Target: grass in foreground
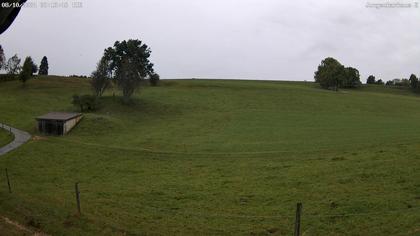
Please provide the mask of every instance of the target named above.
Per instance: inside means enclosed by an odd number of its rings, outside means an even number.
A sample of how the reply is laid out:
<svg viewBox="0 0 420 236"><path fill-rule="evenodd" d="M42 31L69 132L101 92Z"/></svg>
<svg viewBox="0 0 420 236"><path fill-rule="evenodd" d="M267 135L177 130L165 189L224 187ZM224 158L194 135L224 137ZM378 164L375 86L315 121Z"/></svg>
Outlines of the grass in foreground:
<svg viewBox="0 0 420 236"><path fill-rule="evenodd" d="M110 97L104 98L102 108L94 114L86 114L84 119L70 135L65 137L46 137L32 141L15 151L0 158L0 166L9 168L13 187L13 194L9 195L4 187L0 189L0 214L4 215L53 235L115 235L168 234L191 235L203 234L222 235L289 235L293 232L294 210L296 202L303 202L303 231L307 235L415 235L419 233L420 211L420 151L419 97L405 91L374 87L339 92L325 91L310 83L238 81L165 81L162 87L154 88L148 87L141 91L134 105L125 107ZM5 100L0 100L1 120L36 134L33 118L48 111L72 110L70 103L71 94L89 92L87 81L75 79L46 78L32 81L23 90L17 82L0 83L0 93L5 94ZM73 190L75 182L80 182L82 201L82 216L77 218Z"/></svg>
<svg viewBox="0 0 420 236"><path fill-rule="evenodd" d="M12 141L13 141L14 137L13 134L11 134L5 130L0 128L0 148L6 145Z"/></svg>

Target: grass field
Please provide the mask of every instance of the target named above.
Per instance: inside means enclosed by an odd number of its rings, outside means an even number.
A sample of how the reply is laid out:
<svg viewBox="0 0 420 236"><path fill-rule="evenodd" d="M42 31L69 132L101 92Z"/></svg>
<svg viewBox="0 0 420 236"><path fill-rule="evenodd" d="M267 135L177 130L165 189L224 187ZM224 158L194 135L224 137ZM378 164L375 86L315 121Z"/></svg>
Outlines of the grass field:
<svg viewBox="0 0 420 236"><path fill-rule="evenodd" d="M420 235L420 97L406 90L373 86L336 92L319 89L314 83L211 80L167 80L159 87L146 87L137 94L133 105L123 105L109 94L102 99L99 112L85 114L83 121L66 137L38 137L20 148L0 158L0 169L8 168L14 193L8 194L5 184L0 184L0 214L21 223L54 235L292 235L296 202L303 202L302 229L305 235ZM18 82L0 82L0 120L37 135L33 118L49 111L75 111L70 103L72 94L90 92L86 80L49 77L31 80L24 89ZM77 218L74 191L74 182L80 182L82 207L82 216ZM1 173L0 181L5 182Z"/></svg>
<svg viewBox="0 0 420 236"><path fill-rule="evenodd" d="M7 144L13 140L13 135L3 129L0 128L0 148Z"/></svg>

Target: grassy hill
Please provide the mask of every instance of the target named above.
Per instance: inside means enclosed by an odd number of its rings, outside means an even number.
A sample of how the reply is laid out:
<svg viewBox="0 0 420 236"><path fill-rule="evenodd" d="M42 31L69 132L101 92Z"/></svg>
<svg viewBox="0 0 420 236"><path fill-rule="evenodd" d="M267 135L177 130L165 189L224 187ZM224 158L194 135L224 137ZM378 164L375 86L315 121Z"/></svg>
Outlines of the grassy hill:
<svg viewBox="0 0 420 236"><path fill-rule="evenodd" d="M417 235L420 231L420 143L420 97L405 90L373 86L336 92L319 89L314 83L211 80L167 80L159 87L146 87L137 94L133 105L123 105L109 93L102 100L98 112L85 114L83 121L66 137L37 137L21 148L0 158L0 169L8 167L12 180L13 194L8 194L6 188L0 188L0 214L54 235L121 235L162 234L195 235L200 234L223 235L290 235L293 231L295 203L303 202L303 231L307 235ZM37 135L33 118L49 111L75 111L70 103L72 94L90 92L87 80L71 78L46 77L32 80L24 88L16 81L0 83L0 120ZM75 217L74 182L81 182L82 218Z"/></svg>

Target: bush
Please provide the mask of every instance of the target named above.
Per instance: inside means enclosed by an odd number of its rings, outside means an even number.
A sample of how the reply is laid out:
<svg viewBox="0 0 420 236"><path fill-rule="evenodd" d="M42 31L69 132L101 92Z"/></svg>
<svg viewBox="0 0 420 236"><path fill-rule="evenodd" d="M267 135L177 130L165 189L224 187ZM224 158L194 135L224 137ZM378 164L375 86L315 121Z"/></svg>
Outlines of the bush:
<svg viewBox="0 0 420 236"><path fill-rule="evenodd" d="M81 112L86 111L92 111L96 110L98 103L96 96L90 95L80 95L82 96L77 95L73 95L73 97L72 104L78 107L79 107Z"/></svg>

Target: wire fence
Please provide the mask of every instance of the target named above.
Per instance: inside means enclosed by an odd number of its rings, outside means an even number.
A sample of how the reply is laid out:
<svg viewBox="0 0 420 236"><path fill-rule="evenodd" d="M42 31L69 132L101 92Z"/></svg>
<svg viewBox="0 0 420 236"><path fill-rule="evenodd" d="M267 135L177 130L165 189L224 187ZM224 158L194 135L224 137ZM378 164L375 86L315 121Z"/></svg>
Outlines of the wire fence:
<svg viewBox="0 0 420 236"><path fill-rule="evenodd" d="M290 211L290 207L287 214L284 209L282 214L251 214L243 212L235 213L233 209L227 209L220 211L197 209L186 208L186 209L181 208L157 207L145 205L141 206L139 214L141 215L142 211L151 212L162 217L169 217L173 216L201 218L208 219L228 219L241 221L244 220L263 220L275 221L283 219L293 223L295 226L295 235L300 235L300 224L301 219L330 219L334 218L365 217L392 215L398 216L402 214L413 213L420 216L420 205L407 206L403 208L395 208L378 210L378 208L372 208L370 209L364 208L362 212L346 212L330 214L331 213L319 213L302 210L302 203L299 210L299 204L298 202L296 212ZM92 197L84 198L84 194L91 195L95 195L95 191L91 191L88 187L80 189L80 183L75 183L74 187L63 188L56 186L57 190L54 192L45 191L48 195L53 196L57 195L66 197L62 201L62 206L66 209L74 209L69 214L76 211L78 215L82 215L86 213L91 216L99 213L97 212L88 212L93 209L89 207L83 208L84 204L89 205L95 200ZM7 193L12 199L14 195L19 193L23 188L13 189L13 180L10 174L10 170L5 169L5 176L7 184ZM107 202L111 205L115 204L118 209L119 203L117 199L116 202ZM236 212L241 209L235 209Z"/></svg>
<svg viewBox="0 0 420 236"><path fill-rule="evenodd" d="M246 219L274 220L283 219L287 219L291 221L295 220L293 224L297 225L296 218L297 218L294 212L290 212L289 214L278 214L268 215L239 213L213 212L209 211L201 212L197 211L179 210L174 211L169 208L163 208L146 206L142 206L143 209L155 212L157 214L165 215L165 212L177 215L184 216L207 218L218 218L237 219L241 220ZM353 212L332 214L312 213L303 211L299 217L299 222L301 217L304 219L322 219L337 218L360 217L364 217L390 215L397 215L407 213L411 213L420 214L420 206L411 206L403 208L383 210L371 209L365 209L365 212ZM182 155L186 154L195 155L252 155L284 153L288 153L288 151L256 152L223 153L196 153L174 152L157 152L150 149L117 147L93 144L68 140L62 142L71 142L96 147L102 147L145 152L157 154L172 155ZM80 190L76 182L75 188L63 189L62 188L56 191L74 199L69 202L68 200L63 200L63 205L67 205L70 204L78 213L80 215L84 213L83 204L83 194L84 194L90 191L84 189ZM9 172L5 168L5 175L8 188L7 192L12 198L15 191L13 188L13 181L10 180ZM368 162L385 162L398 161L394 159L380 159L376 160L371 160ZM339 175L340 178L352 178L364 173L356 173L351 175ZM321 160L318 158L307 159L302 159L302 161L310 161ZM8 125L1 124L1 128L9 127L11 129Z"/></svg>

